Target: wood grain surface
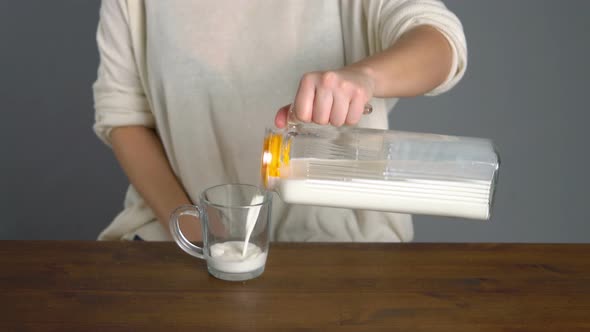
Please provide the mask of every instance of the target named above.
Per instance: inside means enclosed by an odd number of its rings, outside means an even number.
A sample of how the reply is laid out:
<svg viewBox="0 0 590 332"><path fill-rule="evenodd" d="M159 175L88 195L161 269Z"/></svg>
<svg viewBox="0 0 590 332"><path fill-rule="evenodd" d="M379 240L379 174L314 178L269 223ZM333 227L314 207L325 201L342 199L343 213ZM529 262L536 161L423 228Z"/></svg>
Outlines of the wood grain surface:
<svg viewBox="0 0 590 332"><path fill-rule="evenodd" d="M204 262L186 255L172 243L131 242L0 241L0 331L353 331L590 331L590 245L584 244L272 244L265 272L260 278L244 282L219 281L208 274Z"/></svg>

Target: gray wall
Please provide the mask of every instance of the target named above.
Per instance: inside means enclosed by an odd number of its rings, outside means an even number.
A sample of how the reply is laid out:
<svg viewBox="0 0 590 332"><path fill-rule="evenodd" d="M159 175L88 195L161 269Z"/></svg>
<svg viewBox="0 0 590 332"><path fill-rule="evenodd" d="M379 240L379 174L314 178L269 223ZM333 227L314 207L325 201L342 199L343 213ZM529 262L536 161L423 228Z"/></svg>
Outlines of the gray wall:
<svg viewBox="0 0 590 332"><path fill-rule="evenodd" d="M587 131L589 121L588 92L590 73L590 19L590 1L485 1L456 1L446 2L462 20L467 35L470 61L467 75L455 90L446 95L434 98L419 98L402 102L391 117L392 126L396 128L492 138L498 146L502 162L493 218L488 224L428 217L416 217L417 241L507 241L530 242L590 242L590 215L588 211L590 178L590 162Z"/></svg>
<svg viewBox="0 0 590 332"><path fill-rule="evenodd" d="M416 216L416 241L566 242L590 242L590 219L587 207L590 162L585 131L589 119L586 92L590 75L589 1L521 1L453 0L446 3L463 21L469 43L470 61L467 76L452 92L435 98L418 98L402 101L391 115L391 124L395 129L492 138L498 146L503 161L493 218L488 223L437 217ZM121 208L126 181L109 150L97 140L91 130L93 118L91 86L96 74L97 58L94 37L98 15L98 1L45 0L0 1L0 103L2 110L0 149L0 200L1 204L0 239L93 239Z"/></svg>
<svg viewBox="0 0 590 332"><path fill-rule="evenodd" d="M98 61L95 38L99 1L58 0L54 1L24 0L20 1L0 1L0 106L4 115L0 123L1 134L0 145L1 156L0 189L2 211L0 222L0 239L93 239L121 207L126 180L116 164L110 151L97 140L91 129L93 115L91 85L95 78Z"/></svg>

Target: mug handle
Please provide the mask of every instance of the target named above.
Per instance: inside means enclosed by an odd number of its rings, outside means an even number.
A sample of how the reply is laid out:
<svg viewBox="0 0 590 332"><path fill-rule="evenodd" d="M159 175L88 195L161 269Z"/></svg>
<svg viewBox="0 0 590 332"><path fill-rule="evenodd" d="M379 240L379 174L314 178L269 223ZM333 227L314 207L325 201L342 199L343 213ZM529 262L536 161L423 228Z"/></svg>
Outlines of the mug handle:
<svg viewBox="0 0 590 332"><path fill-rule="evenodd" d="M185 237L180 228L179 219L181 216L188 215L200 218L201 213L201 209L197 206L193 205L182 205L173 211L170 218L170 229L172 236L174 240L181 249L190 255L204 260L203 250L202 248L193 244Z"/></svg>

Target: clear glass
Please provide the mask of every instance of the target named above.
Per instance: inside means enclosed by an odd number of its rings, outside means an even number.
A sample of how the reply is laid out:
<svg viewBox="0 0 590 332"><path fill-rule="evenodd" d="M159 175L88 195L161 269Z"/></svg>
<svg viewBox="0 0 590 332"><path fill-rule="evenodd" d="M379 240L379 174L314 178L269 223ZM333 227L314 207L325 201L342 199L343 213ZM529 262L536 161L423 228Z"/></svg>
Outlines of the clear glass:
<svg viewBox="0 0 590 332"><path fill-rule="evenodd" d="M227 184L213 187L206 190L201 194L199 205L184 205L175 210L171 215L170 226L173 237L179 247L192 256L206 260L209 273L220 279L234 281L241 281L251 279L259 276L263 273L269 249L269 224L271 208L271 194L255 186L238 184ZM179 226L179 217L189 215L199 218L201 224L203 236L203 247L198 247L186 239Z"/></svg>
<svg viewBox="0 0 590 332"><path fill-rule="evenodd" d="M292 124L287 131L268 130L265 138L261 169L264 186L279 193L285 202L290 203L351 208L393 212L461 217L475 219L490 219L499 167L499 157L492 142L487 139L351 127L320 126L307 124Z"/></svg>

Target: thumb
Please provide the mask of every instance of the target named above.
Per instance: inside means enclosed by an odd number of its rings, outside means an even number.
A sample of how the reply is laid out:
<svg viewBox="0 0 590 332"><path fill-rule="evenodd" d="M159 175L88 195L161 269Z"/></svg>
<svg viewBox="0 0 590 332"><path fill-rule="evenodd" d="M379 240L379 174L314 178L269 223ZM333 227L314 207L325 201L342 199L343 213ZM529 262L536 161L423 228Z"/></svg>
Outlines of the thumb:
<svg viewBox="0 0 590 332"><path fill-rule="evenodd" d="M290 108L291 104L289 104L280 108L277 112L275 118L275 126L279 128L283 128L287 125L288 117L288 112Z"/></svg>

